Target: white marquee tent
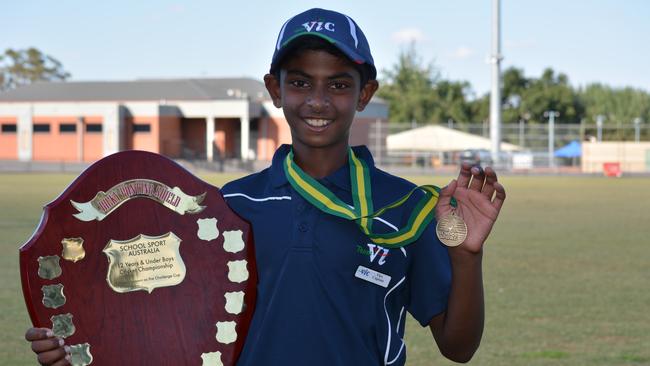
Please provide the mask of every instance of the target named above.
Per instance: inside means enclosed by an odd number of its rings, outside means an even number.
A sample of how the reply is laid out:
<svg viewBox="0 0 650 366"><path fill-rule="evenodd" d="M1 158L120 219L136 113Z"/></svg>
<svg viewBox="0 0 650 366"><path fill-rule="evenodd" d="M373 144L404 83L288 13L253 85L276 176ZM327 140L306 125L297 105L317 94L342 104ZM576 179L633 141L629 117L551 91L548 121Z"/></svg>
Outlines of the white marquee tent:
<svg viewBox="0 0 650 366"><path fill-rule="evenodd" d="M430 125L393 134L387 136L386 142L388 151L408 151L431 152L447 152L460 151L470 149L491 149L491 143L489 139L476 135L436 125ZM507 143L501 143L501 151L518 151L522 149L519 146Z"/></svg>

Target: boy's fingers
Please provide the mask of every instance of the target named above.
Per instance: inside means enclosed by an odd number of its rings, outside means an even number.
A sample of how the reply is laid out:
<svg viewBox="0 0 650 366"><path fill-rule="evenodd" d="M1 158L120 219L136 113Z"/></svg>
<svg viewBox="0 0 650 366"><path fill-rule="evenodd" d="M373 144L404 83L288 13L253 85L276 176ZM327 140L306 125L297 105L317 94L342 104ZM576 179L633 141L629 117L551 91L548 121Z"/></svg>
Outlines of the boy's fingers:
<svg viewBox="0 0 650 366"><path fill-rule="evenodd" d="M32 349L35 353L40 353L53 350L64 346L63 340L56 338L50 338L48 339L32 341L31 345Z"/></svg>
<svg viewBox="0 0 650 366"><path fill-rule="evenodd" d="M482 194L490 200L492 200L493 196L495 190L494 185L497 181L497 177L495 172L494 171L491 167L486 167L485 172L486 179L485 180L485 184L483 187Z"/></svg>
<svg viewBox="0 0 650 366"><path fill-rule="evenodd" d="M465 162L461 164L461 167L457 182L459 187L463 187L464 188L468 187L471 177L471 164Z"/></svg>
<svg viewBox="0 0 650 366"><path fill-rule="evenodd" d="M481 192L485 179L485 174L483 169L479 166L475 166L471 168L471 173L473 177L471 182L469 188L476 191Z"/></svg>
<svg viewBox="0 0 650 366"><path fill-rule="evenodd" d="M60 361L65 361L66 353L63 347L56 348L58 349L45 352L39 353L37 358L39 363L42 365L51 365L56 364ZM65 363L62 364L65 365Z"/></svg>
<svg viewBox="0 0 650 366"><path fill-rule="evenodd" d="M26 333L24 338L28 341L33 341L51 338L54 336L52 330L51 330L47 328L29 328Z"/></svg>
<svg viewBox="0 0 650 366"><path fill-rule="evenodd" d="M52 364L52 366L70 366L70 364L69 360L65 359L61 360L59 360Z"/></svg>
<svg viewBox="0 0 650 366"><path fill-rule="evenodd" d="M448 185L441 190L439 198L439 203L442 205L449 205L452 197L457 185L457 181L456 180L452 180Z"/></svg>
<svg viewBox="0 0 650 366"><path fill-rule="evenodd" d="M68 366L72 365L72 356L70 356L70 350L66 349L65 353L65 357L63 360L59 360L52 364L52 366Z"/></svg>
<svg viewBox="0 0 650 366"><path fill-rule="evenodd" d="M505 189L500 183L496 182L494 185L496 194L493 203L493 205L499 212L506 198L506 194Z"/></svg>

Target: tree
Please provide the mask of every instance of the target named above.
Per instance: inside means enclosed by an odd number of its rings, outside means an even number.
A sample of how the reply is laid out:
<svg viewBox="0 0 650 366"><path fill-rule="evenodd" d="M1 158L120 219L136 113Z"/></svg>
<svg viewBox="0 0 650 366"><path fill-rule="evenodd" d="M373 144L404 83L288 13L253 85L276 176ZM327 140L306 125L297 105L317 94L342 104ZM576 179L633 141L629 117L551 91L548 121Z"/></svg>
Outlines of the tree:
<svg viewBox="0 0 650 366"><path fill-rule="evenodd" d="M502 116L502 120L507 123L517 122L521 119L530 119L530 112L522 108L522 103L533 80L525 77L523 69L511 67L504 70L502 74L502 91L501 96ZM490 106L490 93L486 94L470 103L470 107L475 121L485 121L489 120Z"/></svg>
<svg viewBox="0 0 650 366"><path fill-rule="evenodd" d="M389 112L391 120L396 122L445 123L450 119L459 122L470 122L473 117L472 107L466 96L472 91L469 83L465 81L450 81L441 79L438 72L432 62L424 66L412 43L408 48L402 51L399 56L398 61L391 70L383 70L384 75L378 95L386 100L389 104Z"/></svg>
<svg viewBox="0 0 650 366"><path fill-rule="evenodd" d="M414 43L399 54L398 61L391 70L383 70L384 75L378 95L389 103L389 114L392 121L401 122L407 122L416 121L422 123L431 121L436 102L432 87L437 81L439 77L437 72L432 64L423 65L415 50Z"/></svg>
<svg viewBox="0 0 650 366"><path fill-rule="evenodd" d="M64 81L70 77L70 73L64 70L61 62L51 56L44 54L36 48L30 48L23 50L7 49L0 58L0 90L6 90L40 81Z"/></svg>
<svg viewBox="0 0 650 366"><path fill-rule="evenodd" d="M3 89L4 91L5 79L5 71L3 66L4 55L0 54L0 93Z"/></svg>
<svg viewBox="0 0 650 366"><path fill-rule="evenodd" d="M437 105L433 112L433 121L445 122L451 120L458 122L470 122L472 118L471 107L467 102L465 96L471 91L469 82L463 81L453 81L441 80L434 86L435 98L437 101Z"/></svg>
<svg viewBox="0 0 650 366"><path fill-rule="evenodd" d="M521 111L530 115L532 120L539 121L543 120L543 115L545 111L552 110L560 112L560 120L564 123L580 123L584 113L584 109L577 94L570 84L566 75L562 73L557 74L550 68L546 68L540 79L531 79L528 87L523 94L520 109Z"/></svg>
<svg viewBox="0 0 650 366"><path fill-rule="evenodd" d="M502 75L503 84L502 95L502 118L505 123L515 123L522 119L532 122L545 123L543 115L546 110L560 111L560 120L564 123L579 123L584 115L584 107L576 91L572 88L566 75L562 73L556 73L551 67L545 70L540 78L529 78L525 76L523 70L512 67L505 70ZM473 103L474 116L481 120L487 119L489 114L489 93Z"/></svg>
<svg viewBox="0 0 650 366"><path fill-rule="evenodd" d="M532 80L525 77L523 69L519 69L514 67L510 67L503 72L502 77L503 82L502 99L502 117L503 121L512 122L516 122L522 119L526 120L530 118L530 112L521 108L523 101L526 96L527 91L530 87Z"/></svg>
<svg viewBox="0 0 650 366"><path fill-rule="evenodd" d="M624 124L630 124L636 118L641 118L643 121L650 122L650 94L645 91L628 87L618 89L596 83L587 86L583 89L579 91L579 96L585 107L585 118L588 123L594 123L598 115L604 115L609 123Z"/></svg>

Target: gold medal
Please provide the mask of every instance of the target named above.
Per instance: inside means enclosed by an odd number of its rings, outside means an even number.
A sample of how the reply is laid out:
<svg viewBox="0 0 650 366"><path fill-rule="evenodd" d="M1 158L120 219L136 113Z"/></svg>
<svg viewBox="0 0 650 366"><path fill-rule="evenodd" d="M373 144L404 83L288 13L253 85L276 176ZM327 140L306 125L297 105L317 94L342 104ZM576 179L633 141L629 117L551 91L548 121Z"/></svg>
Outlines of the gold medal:
<svg viewBox="0 0 650 366"><path fill-rule="evenodd" d="M436 233L441 242L447 246L452 247L460 245L467 237L467 227L463 219L457 215L453 211L441 219L436 226Z"/></svg>

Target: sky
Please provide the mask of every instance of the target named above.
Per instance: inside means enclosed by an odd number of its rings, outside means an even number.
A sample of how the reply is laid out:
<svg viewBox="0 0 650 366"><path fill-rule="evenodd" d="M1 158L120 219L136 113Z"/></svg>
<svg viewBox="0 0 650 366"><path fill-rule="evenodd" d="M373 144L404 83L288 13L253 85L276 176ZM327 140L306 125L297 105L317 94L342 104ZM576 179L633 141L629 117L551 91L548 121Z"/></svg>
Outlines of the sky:
<svg viewBox="0 0 650 366"><path fill-rule="evenodd" d="M23 0L5 2L0 11L0 53L8 48L19 49L35 47L61 61L74 81L122 80L194 77L251 77L261 79L268 70L278 32L288 18L311 7L321 7L340 11L355 19L368 38L380 77L394 65L400 52L413 42L423 63L433 63L444 79L470 82L475 96L489 92L491 74L487 60L491 51L492 0L306 1L191 1L143 0L137 1ZM539 77L547 66L567 74L572 85L578 87L597 82L616 87L630 86L650 91L650 0L501 0L502 68L513 66L523 69L527 77Z"/></svg>

